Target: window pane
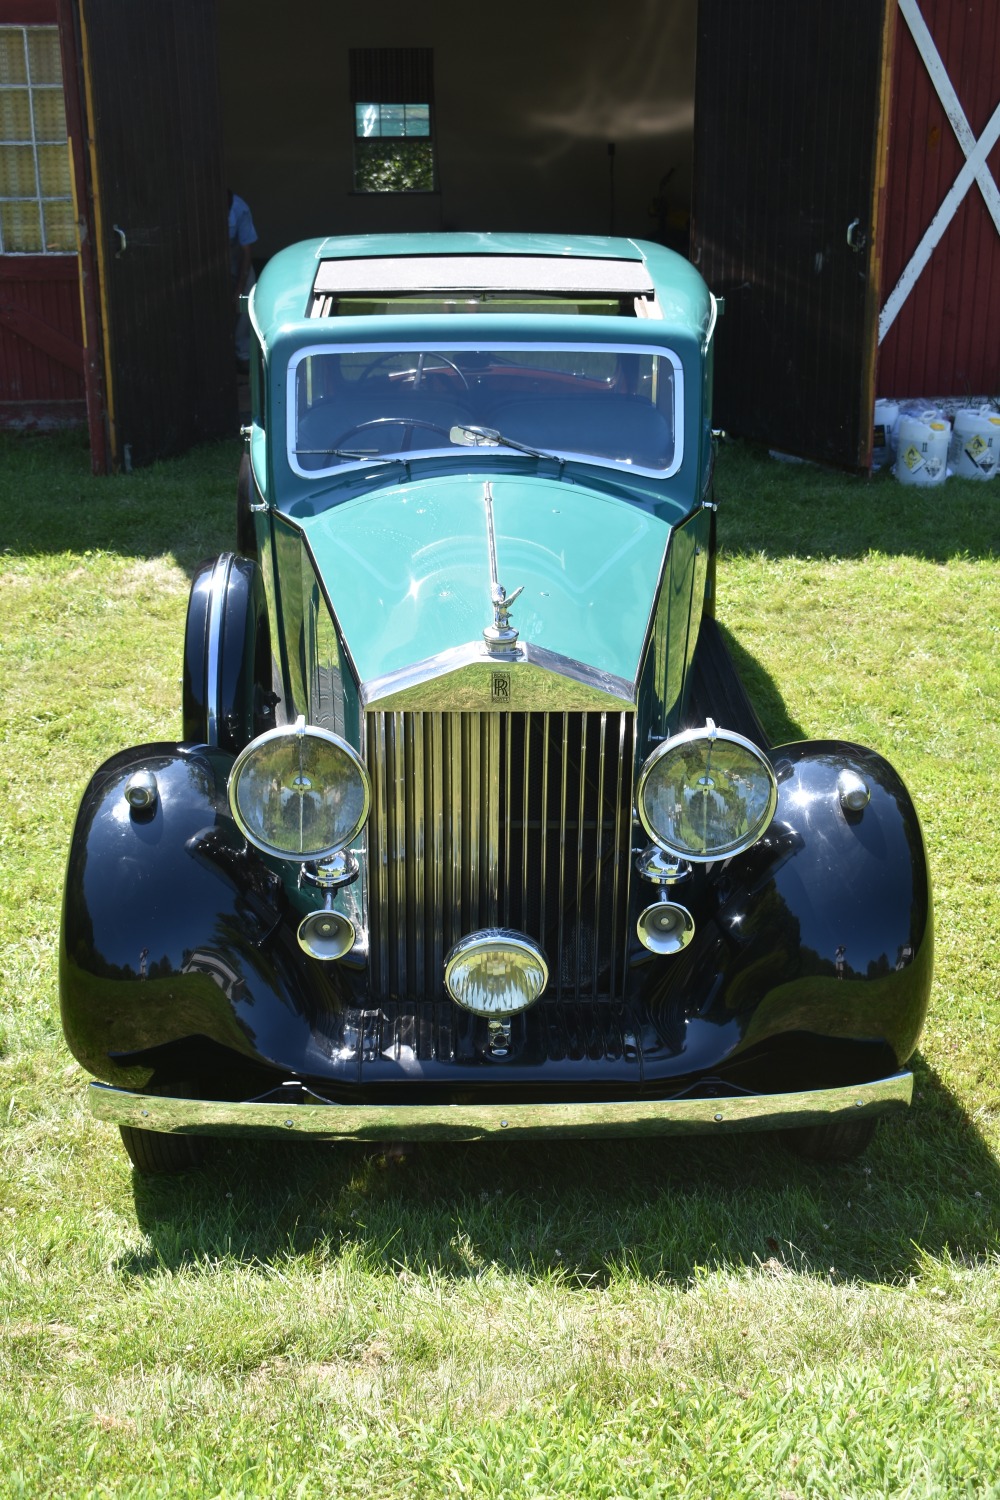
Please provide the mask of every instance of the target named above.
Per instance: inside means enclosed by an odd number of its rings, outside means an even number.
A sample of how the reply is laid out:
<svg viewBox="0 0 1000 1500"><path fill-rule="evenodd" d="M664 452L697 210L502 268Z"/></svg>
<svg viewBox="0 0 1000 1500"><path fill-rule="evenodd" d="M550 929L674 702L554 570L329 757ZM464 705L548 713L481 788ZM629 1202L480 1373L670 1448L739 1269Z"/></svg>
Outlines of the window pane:
<svg viewBox="0 0 1000 1500"><path fill-rule="evenodd" d="M39 178L43 197L68 197L71 192L71 187L68 150L66 145L51 145L38 147Z"/></svg>
<svg viewBox="0 0 1000 1500"><path fill-rule="evenodd" d="M406 140L390 140L357 142L355 158L355 189L364 192L432 191L434 186L433 148L430 141Z"/></svg>
<svg viewBox="0 0 1000 1500"><path fill-rule="evenodd" d="M62 78L57 27L38 27L27 29L30 78L32 84L61 84Z"/></svg>
<svg viewBox="0 0 1000 1500"><path fill-rule="evenodd" d="M37 192L35 170L34 154L31 146L19 146L8 145L0 147L0 197L35 197Z"/></svg>
<svg viewBox="0 0 1000 1500"><path fill-rule="evenodd" d="M46 202L43 206L45 250L49 252L76 252L76 235L71 202L66 200Z"/></svg>
<svg viewBox="0 0 1000 1500"><path fill-rule="evenodd" d="M356 135L360 138L376 137L380 134L379 117L379 106L374 104L356 104Z"/></svg>
<svg viewBox="0 0 1000 1500"><path fill-rule="evenodd" d="M42 241L39 209L36 202L0 203L0 232L2 236L2 249L4 253L36 253L42 251Z"/></svg>
<svg viewBox="0 0 1000 1500"><path fill-rule="evenodd" d="M25 58L24 34L22 28L2 27L0 31L0 85L23 83L27 82L27 74Z"/></svg>
<svg viewBox="0 0 1000 1500"><path fill-rule="evenodd" d="M32 138L29 94L27 89L2 89L0 93L0 142L30 142Z"/></svg>
<svg viewBox="0 0 1000 1500"><path fill-rule="evenodd" d="M62 253L76 249L71 199L71 181L57 28L47 27L0 27L0 199L14 200L0 204L1 253Z"/></svg>
<svg viewBox="0 0 1000 1500"><path fill-rule="evenodd" d="M35 126L35 137L37 141L66 142L67 136L64 102L62 89L35 90L33 98Z"/></svg>
<svg viewBox="0 0 1000 1500"><path fill-rule="evenodd" d="M405 134L409 137L430 137L430 116L429 104L409 104L405 107Z"/></svg>
<svg viewBox="0 0 1000 1500"><path fill-rule="evenodd" d="M348 349L293 358L289 368L295 386L295 427L290 459L300 473L326 471L376 455L448 453L462 466L464 444L451 439L453 425L495 428L511 440L572 458L661 475L671 470L681 416L672 354L603 346L550 347L493 345L480 340L470 346L406 348L388 355L378 350ZM497 457L504 451L516 460L515 447L497 441Z"/></svg>
<svg viewBox="0 0 1000 1500"><path fill-rule="evenodd" d="M380 108L381 126L381 136L386 137L402 137L405 133L405 119L404 106L393 104L382 104Z"/></svg>

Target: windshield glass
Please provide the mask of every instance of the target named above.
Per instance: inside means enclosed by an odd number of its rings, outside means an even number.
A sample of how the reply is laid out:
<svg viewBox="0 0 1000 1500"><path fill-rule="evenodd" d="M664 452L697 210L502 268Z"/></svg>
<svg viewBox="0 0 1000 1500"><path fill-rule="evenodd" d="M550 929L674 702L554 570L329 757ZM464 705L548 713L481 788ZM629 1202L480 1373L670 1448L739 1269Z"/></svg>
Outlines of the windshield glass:
<svg viewBox="0 0 1000 1500"><path fill-rule="evenodd" d="M299 474L325 473L380 457L415 457L447 452L468 460L468 441L452 441L452 428L479 427L516 445L563 458L616 466L659 477L674 473L681 463L682 381L680 362L672 352L605 345L492 346L456 344L405 347L311 348L299 352L289 362L288 446L290 467ZM520 451L491 441L494 452Z"/></svg>

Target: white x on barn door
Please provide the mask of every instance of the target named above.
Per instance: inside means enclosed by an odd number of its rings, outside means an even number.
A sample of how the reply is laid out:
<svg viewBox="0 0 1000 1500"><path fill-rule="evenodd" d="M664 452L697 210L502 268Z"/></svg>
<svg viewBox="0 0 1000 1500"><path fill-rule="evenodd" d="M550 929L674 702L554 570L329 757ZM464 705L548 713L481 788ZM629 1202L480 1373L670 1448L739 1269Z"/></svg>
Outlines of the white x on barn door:
<svg viewBox="0 0 1000 1500"><path fill-rule="evenodd" d="M966 160L883 307L879 319L879 340L881 344L913 289L973 183L978 184L995 227L1000 235L1000 192L987 164L988 157L1000 136L1000 101L978 141L970 127L965 113L916 0L899 0L899 8L908 26Z"/></svg>

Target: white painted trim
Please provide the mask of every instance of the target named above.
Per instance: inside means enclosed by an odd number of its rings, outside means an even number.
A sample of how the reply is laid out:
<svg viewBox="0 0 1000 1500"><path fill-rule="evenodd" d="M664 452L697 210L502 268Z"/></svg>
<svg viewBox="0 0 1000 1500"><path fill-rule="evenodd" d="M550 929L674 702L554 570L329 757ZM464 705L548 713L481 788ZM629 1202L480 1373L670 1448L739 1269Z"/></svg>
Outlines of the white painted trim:
<svg viewBox="0 0 1000 1500"><path fill-rule="evenodd" d="M1000 136L1000 103L977 142L916 0L897 0L965 157L966 161L883 307L879 320L879 345L889 331L974 181L978 182L994 225L1000 235L1000 191L986 164L989 155Z"/></svg>

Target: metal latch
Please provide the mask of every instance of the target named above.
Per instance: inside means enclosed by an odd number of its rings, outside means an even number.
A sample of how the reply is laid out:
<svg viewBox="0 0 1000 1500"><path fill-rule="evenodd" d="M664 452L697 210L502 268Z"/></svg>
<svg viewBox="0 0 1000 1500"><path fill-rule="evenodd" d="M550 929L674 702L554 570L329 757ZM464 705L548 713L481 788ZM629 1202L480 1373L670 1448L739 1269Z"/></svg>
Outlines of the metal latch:
<svg viewBox="0 0 1000 1500"><path fill-rule="evenodd" d="M867 239L866 231L862 228L860 219L855 219L848 227L846 233L846 241L849 248L858 254L866 248Z"/></svg>

